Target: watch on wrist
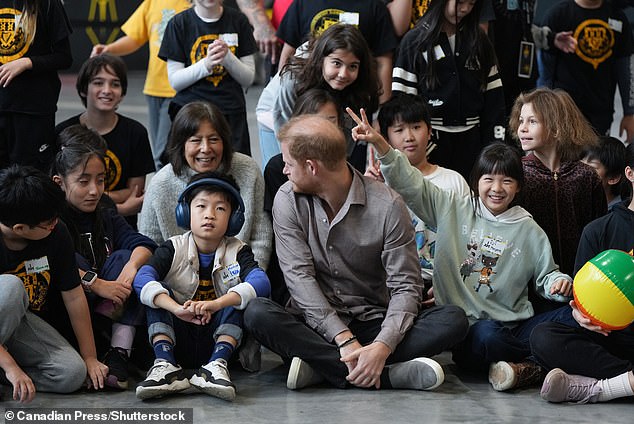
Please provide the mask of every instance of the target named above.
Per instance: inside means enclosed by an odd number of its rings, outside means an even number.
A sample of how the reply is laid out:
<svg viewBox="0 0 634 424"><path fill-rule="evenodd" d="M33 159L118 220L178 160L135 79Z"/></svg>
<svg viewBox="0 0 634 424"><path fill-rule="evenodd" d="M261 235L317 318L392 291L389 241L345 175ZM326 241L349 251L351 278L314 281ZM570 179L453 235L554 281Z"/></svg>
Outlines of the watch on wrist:
<svg viewBox="0 0 634 424"><path fill-rule="evenodd" d="M97 274L95 272L91 271L87 271L81 278L81 283L82 285L85 290L89 291L91 290L91 286L93 285L97 278Z"/></svg>

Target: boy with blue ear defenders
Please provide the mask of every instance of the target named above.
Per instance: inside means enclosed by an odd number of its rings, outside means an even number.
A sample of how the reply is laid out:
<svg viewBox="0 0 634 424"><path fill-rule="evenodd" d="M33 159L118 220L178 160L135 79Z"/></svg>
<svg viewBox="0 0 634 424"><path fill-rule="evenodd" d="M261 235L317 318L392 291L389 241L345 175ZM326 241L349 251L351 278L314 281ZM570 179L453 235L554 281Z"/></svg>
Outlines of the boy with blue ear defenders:
<svg viewBox="0 0 634 424"><path fill-rule="evenodd" d="M191 231L170 238L159 247L147 264L139 270L134 281L134 287L142 303L146 305L149 338L154 350L156 359L145 380L137 386L136 394L141 400L179 392L193 386L210 395L231 401L235 399L235 387L230 379L227 362L242 340L242 311L254 297L270 295L270 283L265 273L258 265L249 246L233 236L238 234L244 222L244 204L233 178L212 172L195 174L179 197L175 212L178 225ZM179 363L185 367L197 369L191 378L186 377ZM175 350L177 333L179 345Z"/></svg>

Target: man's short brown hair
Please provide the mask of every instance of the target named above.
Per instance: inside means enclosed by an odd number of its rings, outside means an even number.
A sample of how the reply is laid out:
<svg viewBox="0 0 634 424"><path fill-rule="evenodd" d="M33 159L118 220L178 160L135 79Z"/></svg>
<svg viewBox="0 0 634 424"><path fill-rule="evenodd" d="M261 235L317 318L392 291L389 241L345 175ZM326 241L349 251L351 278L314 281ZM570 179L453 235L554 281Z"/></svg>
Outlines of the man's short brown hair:
<svg viewBox="0 0 634 424"><path fill-rule="evenodd" d="M342 131L335 125L326 119L316 115L303 115L291 119L279 130L278 137L281 143L288 143L290 155L299 162L303 162L310 159L319 161L329 170L334 171L342 162L346 163L347 151L346 140Z"/></svg>

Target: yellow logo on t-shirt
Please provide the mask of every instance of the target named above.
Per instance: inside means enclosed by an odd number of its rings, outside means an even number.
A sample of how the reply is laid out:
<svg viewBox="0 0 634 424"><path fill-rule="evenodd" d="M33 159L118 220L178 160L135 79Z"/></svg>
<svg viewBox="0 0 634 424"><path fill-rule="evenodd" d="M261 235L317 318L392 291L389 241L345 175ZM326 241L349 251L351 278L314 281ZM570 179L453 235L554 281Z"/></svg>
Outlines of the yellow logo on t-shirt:
<svg viewBox="0 0 634 424"><path fill-rule="evenodd" d="M21 11L13 8L2 8L0 11L0 63L4 64L23 57L28 49L28 45L26 43L24 31L20 26Z"/></svg>
<svg viewBox="0 0 634 424"><path fill-rule="evenodd" d="M310 28L310 32L315 36L319 36L324 31L334 24L341 22L358 26L359 22L359 14L355 12L348 12L338 9L325 9L316 14L311 21Z"/></svg>
<svg viewBox="0 0 634 424"><path fill-rule="evenodd" d="M580 58L590 64L597 70L598 66L612 55L615 42L615 35L613 30L606 21L598 19L590 19L582 22L576 29L573 36L577 41L577 48L575 52Z"/></svg>
<svg viewBox="0 0 634 424"><path fill-rule="evenodd" d="M31 311L40 311L46 302L49 287L50 287L51 276L47 258L43 257L38 259L23 262L14 269L7 273L14 275L22 280L29 299L29 303Z"/></svg>
<svg viewBox="0 0 634 424"><path fill-rule="evenodd" d="M105 160L106 164L106 180L105 185L106 191L113 191L117 186L121 178L122 173L122 169L121 164L119 159L114 152L108 149L106 152Z"/></svg>
<svg viewBox="0 0 634 424"><path fill-rule="evenodd" d="M209 34L201 36L194 42L190 54L190 60L192 64L197 62L206 58L208 48L216 39L220 39L226 42L230 51L235 55L238 44L238 36L234 33L230 33L226 34ZM217 87L227 73L226 69L221 65L215 65L212 69L212 73L205 79L213 83L214 87Z"/></svg>

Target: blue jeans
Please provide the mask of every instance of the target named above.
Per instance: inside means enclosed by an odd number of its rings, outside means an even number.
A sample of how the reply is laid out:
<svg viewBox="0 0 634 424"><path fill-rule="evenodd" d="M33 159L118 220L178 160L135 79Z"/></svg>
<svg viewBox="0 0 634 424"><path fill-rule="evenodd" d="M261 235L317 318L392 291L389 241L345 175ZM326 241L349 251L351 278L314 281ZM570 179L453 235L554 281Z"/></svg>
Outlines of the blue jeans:
<svg viewBox="0 0 634 424"><path fill-rule="evenodd" d="M219 336L226 335L235 338L238 347L242 341L243 312L232 307L227 307L215 313L212 322L205 325L199 325L183 321L177 318L175 320L173 314L163 308L153 308L145 306L150 344L153 344L154 337L161 334L170 338L175 346L175 353L177 361L185 368L196 368L207 363L213 351L215 343ZM172 293L169 287L163 283L164 287Z"/></svg>
<svg viewBox="0 0 634 424"><path fill-rule="evenodd" d="M258 126L259 142L262 162L261 163L261 169L264 170L267 164L272 157L276 155L281 153L280 145L278 140L276 139L274 131L259 123L258 122Z"/></svg>
<svg viewBox="0 0 634 424"><path fill-rule="evenodd" d="M171 121L168 113L168 109L171 98L158 97L146 95L148 107L149 129L151 148L156 170L158 171L162 166L160 159L165 149L171 125Z"/></svg>
<svg viewBox="0 0 634 424"><path fill-rule="evenodd" d="M99 297L93 293L87 293L87 298L92 311L95 311L110 318L115 322L133 326L144 324L145 312L134 290L133 289L124 305L123 310L113 314L107 313L112 310L111 301ZM110 281L115 281L129 260L132 252L130 250L122 249L113 252L106 260L102 268L98 273L99 278ZM88 270L92 269L89 263L84 257L76 253L76 260L78 265L81 269Z"/></svg>
<svg viewBox="0 0 634 424"><path fill-rule="evenodd" d="M567 305L555 310L536 315L515 325L510 327L499 321L491 320L481 320L472 324L465 340L453 350L453 359L456 364L466 369L477 371L485 371L490 363L500 361L520 362L530 357L531 353L529 338L534 328L539 324L545 322L559 322L574 325L574 321L570 309Z"/></svg>

